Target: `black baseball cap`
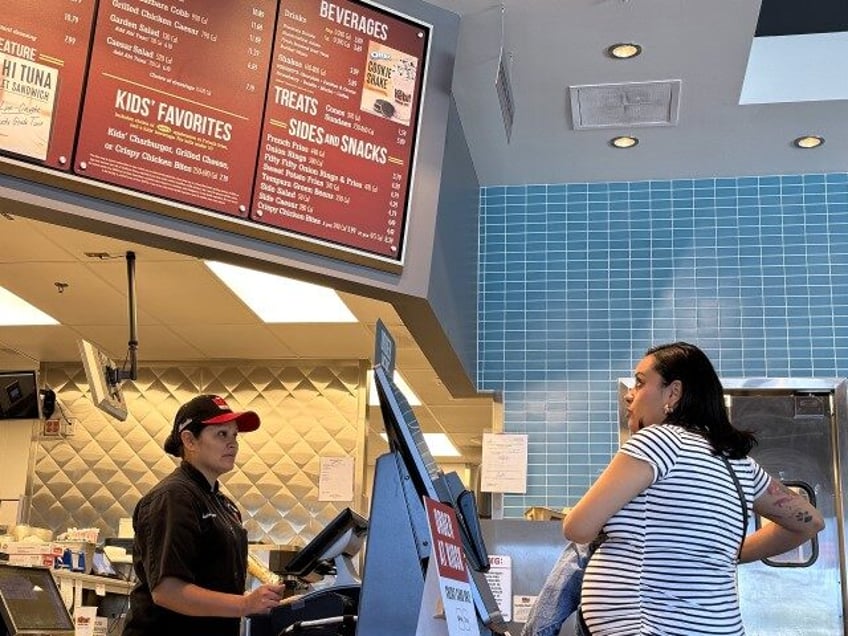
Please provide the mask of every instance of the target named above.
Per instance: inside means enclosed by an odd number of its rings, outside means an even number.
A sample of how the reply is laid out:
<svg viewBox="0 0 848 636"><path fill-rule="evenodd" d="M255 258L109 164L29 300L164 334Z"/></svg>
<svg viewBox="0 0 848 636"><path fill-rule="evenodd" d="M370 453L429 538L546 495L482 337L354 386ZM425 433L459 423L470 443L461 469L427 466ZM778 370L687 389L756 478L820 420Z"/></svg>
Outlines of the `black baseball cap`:
<svg viewBox="0 0 848 636"><path fill-rule="evenodd" d="M234 412L221 396L207 394L198 396L181 406L175 415L173 429L163 448L172 455L179 455L181 445L180 434L183 430L190 429L196 431L199 426L224 424L233 422L237 424L239 432L249 432L258 429L260 425L260 418L254 411Z"/></svg>

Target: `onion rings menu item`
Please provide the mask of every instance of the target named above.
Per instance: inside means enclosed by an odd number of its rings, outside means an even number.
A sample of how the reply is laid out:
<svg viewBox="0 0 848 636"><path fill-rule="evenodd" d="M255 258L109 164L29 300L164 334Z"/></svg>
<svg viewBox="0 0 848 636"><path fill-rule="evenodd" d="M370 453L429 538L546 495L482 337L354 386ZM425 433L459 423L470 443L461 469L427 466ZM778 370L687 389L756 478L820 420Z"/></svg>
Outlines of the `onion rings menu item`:
<svg viewBox="0 0 848 636"><path fill-rule="evenodd" d="M276 0L230 0L221 3L204 0L113 0L100 3L74 169L77 174L231 215L246 216L250 201L276 10Z"/></svg>
<svg viewBox="0 0 848 636"><path fill-rule="evenodd" d="M0 15L0 150L41 162L51 167L66 170L70 169L93 20L95 0L4 0Z"/></svg>
<svg viewBox="0 0 848 636"><path fill-rule="evenodd" d="M419 112L431 27L358 0L286 0L279 9L251 219L315 240L401 262L404 233L411 190Z"/></svg>

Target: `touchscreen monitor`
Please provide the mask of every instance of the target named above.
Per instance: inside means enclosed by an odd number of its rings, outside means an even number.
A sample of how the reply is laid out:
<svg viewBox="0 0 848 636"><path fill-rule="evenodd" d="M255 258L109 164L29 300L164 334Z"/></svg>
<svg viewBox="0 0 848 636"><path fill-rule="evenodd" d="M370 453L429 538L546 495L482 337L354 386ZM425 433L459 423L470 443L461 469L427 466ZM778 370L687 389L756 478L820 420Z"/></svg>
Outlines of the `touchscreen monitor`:
<svg viewBox="0 0 848 636"><path fill-rule="evenodd" d="M353 556L361 546L361 540L367 532L368 526L367 520L353 511L349 508L345 508L342 512L320 531L318 535L298 552L286 566L286 572L291 575L300 576L305 576L314 570L319 563L324 560L331 560L343 554Z"/></svg>
<svg viewBox="0 0 848 636"><path fill-rule="evenodd" d="M10 636L22 636L30 634L58 634L71 636L74 632L73 621L62 599L57 585L49 569L0 564L0 611L7 630Z"/></svg>
<svg viewBox="0 0 848 636"><path fill-rule="evenodd" d="M79 340L78 344L84 369L91 393L92 399L96 407L121 421L127 420L128 412L121 386L120 371L116 364L101 350L93 344L85 340Z"/></svg>

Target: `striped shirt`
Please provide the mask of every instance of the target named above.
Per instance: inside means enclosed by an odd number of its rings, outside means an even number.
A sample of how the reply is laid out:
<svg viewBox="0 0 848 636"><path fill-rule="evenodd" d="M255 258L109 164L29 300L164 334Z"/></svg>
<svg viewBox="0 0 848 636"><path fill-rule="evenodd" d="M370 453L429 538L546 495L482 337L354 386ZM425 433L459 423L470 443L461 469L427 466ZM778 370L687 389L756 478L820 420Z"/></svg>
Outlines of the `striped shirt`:
<svg viewBox="0 0 848 636"><path fill-rule="evenodd" d="M677 425L655 425L639 431L622 446L621 452L647 462L653 468L653 483L608 520L603 530L609 537L593 556L586 571L582 591L583 613L593 636L616 635L689 636L697 634L744 636L736 587L736 562L743 533L741 504L734 483L721 459L713 455L708 440ZM752 458L730 460L744 491L748 508L767 488L770 477Z"/></svg>

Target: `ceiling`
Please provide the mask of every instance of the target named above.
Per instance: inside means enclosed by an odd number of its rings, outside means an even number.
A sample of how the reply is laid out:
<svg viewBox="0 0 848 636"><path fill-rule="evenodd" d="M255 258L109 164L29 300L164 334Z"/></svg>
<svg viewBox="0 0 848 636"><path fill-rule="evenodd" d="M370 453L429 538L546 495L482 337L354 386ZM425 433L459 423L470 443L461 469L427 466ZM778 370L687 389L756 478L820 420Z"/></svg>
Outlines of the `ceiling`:
<svg viewBox="0 0 848 636"><path fill-rule="evenodd" d="M823 58L823 64L808 65L802 78L781 77L783 61L764 71L775 84L795 84L794 102L738 105L761 6L760 0L520 0L431 0L431 4L454 11L462 16L453 90L481 185L561 183L848 171L848 101L813 101L805 92L816 74L832 67L837 78L828 94L848 95L848 77L844 72L845 49ZM570 86L681 80L678 125L633 128L626 126L592 130L573 130L569 90ZM821 22L836 20L836 29L843 28L848 8L842 0L818 0L812 3L763 0L763 7L789 25L812 22L809 15L822 12ZM508 142L494 84L500 57L508 70L514 103L514 125ZM643 46L643 54L629 60L616 60L605 54L607 47L617 42L634 42ZM790 142L803 134L824 135L827 143L814 151L801 151ZM641 142L627 152L612 148L608 142L612 136L635 133Z"/></svg>
<svg viewBox="0 0 848 636"><path fill-rule="evenodd" d="M453 90L481 185L607 181L843 171L848 170L848 111L843 100L738 105L760 7L760 0L504 0L434 0L430 3L461 15ZM424 431L446 431L471 463L479 461L482 430L489 430L499 408L490 397L455 399L449 394L391 304L346 293L340 295L361 322L350 325L267 325L260 322L197 258L26 219L15 209L0 210L0 284L60 320L59 327L0 327L0 369L32 367L42 361L77 361L77 338L92 340L118 359L127 351L128 329L126 251L136 251L139 361L299 358L371 358L376 319L383 319L398 342L398 368L425 404L415 410ZM569 86L680 80L679 111L676 125L573 130ZM514 105L514 124L508 141L494 83L500 60L508 71ZM640 57L616 61L604 53L615 42L636 42L644 48ZM828 142L814 152L795 149L790 140L807 133L823 134ZM608 141L613 135L635 133L641 142L627 152L611 148Z"/></svg>
<svg viewBox="0 0 848 636"><path fill-rule="evenodd" d="M40 362L79 362L78 338L94 342L118 362L123 360L128 349L129 323L127 251L134 251L139 365L147 361L184 361L301 359L336 360L373 358L375 321L383 320L397 344L397 367L423 403L414 410L424 432L447 432L469 464L480 461L482 430L491 430L494 404L491 396L456 399L451 396L391 305L387 303L339 291L339 295L360 322L347 324L265 324L197 258L24 218L7 209L0 212L0 285L57 319L60 326L0 327L0 369L13 370L36 368ZM371 428L369 459L387 448L377 434L383 429L378 409L370 409Z"/></svg>

